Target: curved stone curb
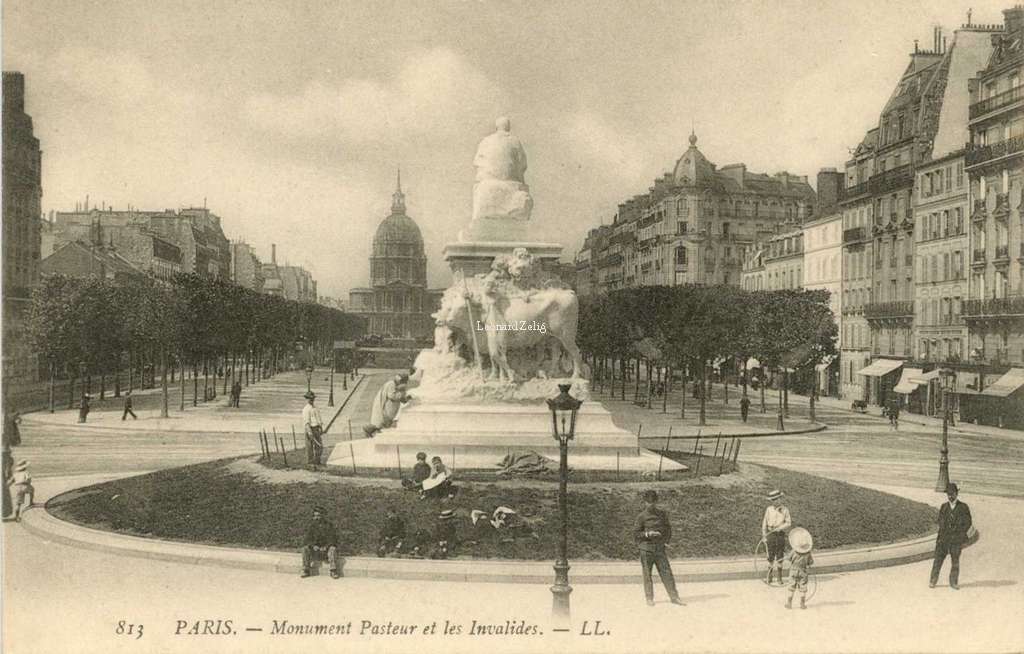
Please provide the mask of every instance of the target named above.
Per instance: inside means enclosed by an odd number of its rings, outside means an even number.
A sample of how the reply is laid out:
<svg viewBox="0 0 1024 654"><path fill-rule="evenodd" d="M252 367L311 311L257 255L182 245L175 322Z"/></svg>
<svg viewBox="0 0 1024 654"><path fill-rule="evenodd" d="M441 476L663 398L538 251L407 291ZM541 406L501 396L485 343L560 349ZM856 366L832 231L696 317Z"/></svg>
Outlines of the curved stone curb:
<svg viewBox="0 0 1024 654"><path fill-rule="evenodd" d="M301 567L301 556L297 553L266 551L182 543L124 535L80 526L58 519L43 508L24 513L21 524L31 533L43 539L77 547L121 555L183 563L291 574L299 574ZM343 575L349 577L470 582L550 584L553 577L552 563L543 561L437 560L349 557L343 560ZM935 538L933 534L896 543L868 547L815 552L815 571L822 574L854 571L905 564L931 559ZM708 559L679 559L672 562L675 576L683 582L708 582L759 578L752 556ZM636 584L641 574L636 562L572 562L572 584Z"/></svg>

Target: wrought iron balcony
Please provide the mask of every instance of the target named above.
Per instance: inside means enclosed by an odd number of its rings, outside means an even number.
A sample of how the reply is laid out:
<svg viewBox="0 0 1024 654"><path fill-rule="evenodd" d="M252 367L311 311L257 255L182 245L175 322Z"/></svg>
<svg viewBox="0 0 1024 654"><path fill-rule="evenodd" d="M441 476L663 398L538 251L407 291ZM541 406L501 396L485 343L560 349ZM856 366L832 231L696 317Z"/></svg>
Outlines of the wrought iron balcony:
<svg viewBox="0 0 1024 654"><path fill-rule="evenodd" d="M987 217L987 210L986 201L983 199L976 199L974 202L971 218L974 221L984 221Z"/></svg>
<svg viewBox="0 0 1024 654"><path fill-rule="evenodd" d="M975 320L981 318L1013 318L1024 317L1024 295L1017 295L1004 298L983 300L968 300L963 303L962 316L968 320Z"/></svg>
<svg viewBox="0 0 1024 654"><path fill-rule="evenodd" d="M1006 245L997 245L995 249L995 255L994 260L1009 260L1009 248L1008 244Z"/></svg>
<svg viewBox="0 0 1024 654"><path fill-rule="evenodd" d="M855 227L844 230L843 235L843 244L862 241L865 237L864 228L859 226L860 227Z"/></svg>
<svg viewBox="0 0 1024 654"><path fill-rule="evenodd" d="M882 302L870 303L864 306L864 314L867 319L913 319L914 315L914 301L894 301L892 302Z"/></svg>
<svg viewBox="0 0 1024 654"><path fill-rule="evenodd" d="M986 146L978 146L970 148L967 152L966 159L966 163L968 167L985 163L994 159L1022 152L1024 152L1024 134L1004 140L997 143Z"/></svg>
<svg viewBox="0 0 1024 654"><path fill-rule="evenodd" d="M998 220L1007 221L1010 214L1010 210L1009 193L998 193L996 196L996 203L992 213L993 217Z"/></svg>
<svg viewBox="0 0 1024 654"><path fill-rule="evenodd" d="M1001 109L1024 99L1024 87L1018 86L980 101L972 104L969 110L969 119L974 119L985 114Z"/></svg>

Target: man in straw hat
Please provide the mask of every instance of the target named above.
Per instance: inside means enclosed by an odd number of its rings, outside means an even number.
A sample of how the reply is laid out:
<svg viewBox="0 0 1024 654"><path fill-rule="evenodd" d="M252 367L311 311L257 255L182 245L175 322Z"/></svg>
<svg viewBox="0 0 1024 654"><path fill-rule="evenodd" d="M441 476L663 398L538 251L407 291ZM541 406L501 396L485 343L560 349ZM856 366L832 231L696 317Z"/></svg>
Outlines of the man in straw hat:
<svg viewBox="0 0 1024 654"><path fill-rule="evenodd" d="M767 495L767 499L770 503L766 508L762 522L762 539L765 543L769 565L766 580L768 584L772 583L773 573L777 572L778 583L783 586L782 567L782 561L785 553L786 537L786 531L790 528L792 523L789 509L781 503L784 495L779 489L773 490Z"/></svg>
<svg viewBox="0 0 1024 654"><path fill-rule="evenodd" d="M972 525L972 517L967 504L958 499L958 486L954 483L948 483L946 490L948 500L940 509L938 520L939 526L929 584L930 589L935 587L945 558L949 555L951 562L949 577L949 584L952 589L958 590L959 562L962 546L968 539L968 532Z"/></svg>
<svg viewBox="0 0 1024 654"><path fill-rule="evenodd" d="M337 554L338 534L334 525L325 518L326 510L320 506L316 506L313 510L313 518L306 531L302 553L303 566L302 577L309 577L314 560L322 561L326 558L329 564L331 577L335 579L341 577Z"/></svg>
<svg viewBox="0 0 1024 654"><path fill-rule="evenodd" d="M634 537L638 543L643 576L643 584L647 605L654 606L652 567L656 567L671 602L678 605L684 605L679 597L673 573L666 552L665 545L671 541L672 531L667 513L657 506L657 493L653 490L647 490L642 494L643 508L637 518L634 527Z"/></svg>
<svg viewBox="0 0 1024 654"><path fill-rule="evenodd" d="M800 609L806 609L807 584L809 576L809 569L814 562L811 552L813 548L813 540L811 535L805 528L797 527L791 530L788 537L792 550L789 556L790 564L790 575L789 594L786 604L786 608L792 608L792 602L793 596L798 589L801 593L800 604Z"/></svg>
<svg viewBox="0 0 1024 654"><path fill-rule="evenodd" d="M315 393L308 391L303 395L307 402L302 411L304 431L307 442L307 464L320 465L323 451L323 441L322 437L324 429L321 414L315 404Z"/></svg>

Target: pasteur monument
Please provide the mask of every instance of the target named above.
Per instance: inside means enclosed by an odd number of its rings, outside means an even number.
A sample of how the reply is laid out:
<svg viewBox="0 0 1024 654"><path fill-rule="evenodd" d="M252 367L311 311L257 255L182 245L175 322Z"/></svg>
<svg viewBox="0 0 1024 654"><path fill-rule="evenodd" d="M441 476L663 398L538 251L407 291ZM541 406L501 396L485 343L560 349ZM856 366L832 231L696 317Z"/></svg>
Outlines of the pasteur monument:
<svg viewBox="0 0 1024 654"><path fill-rule="evenodd" d="M533 199L525 179L527 156L521 141L512 133L509 118L498 118L495 131L480 142L474 160L473 212L469 224L443 252L454 276L435 315L434 346L420 352L415 362L417 385L392 426L367 439L354 441L351 447L335 447L329 464L360 468L396 468L399 454L405 452L402 466L412 467L414 453L421 450L444 457L453 468L494 470L507 454L533 451L557 461L559 447L551 432L551 414L545 400L558 394L558 384L571 384L573 397L589 400L588 372L576 343L580 308L576 294L550 273L564 249L560 244L529 240ZM658 470L660 457L638 446L636 435L614 425L610 413L598 403L585 401L578 415L575 441L571 445L571 468L580 469ZM682 465L665 458L662 470L684 469Z"/></svg>

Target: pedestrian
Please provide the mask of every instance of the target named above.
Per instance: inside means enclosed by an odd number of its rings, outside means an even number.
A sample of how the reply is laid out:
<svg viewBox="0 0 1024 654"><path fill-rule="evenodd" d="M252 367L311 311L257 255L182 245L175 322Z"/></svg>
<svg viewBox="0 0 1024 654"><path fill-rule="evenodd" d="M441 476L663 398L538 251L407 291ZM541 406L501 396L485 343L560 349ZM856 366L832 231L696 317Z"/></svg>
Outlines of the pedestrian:
<svg viewBox="0 0 1024 654"><path fill-rule="evenodd" d="M310 576L313 562L327 560L329 564L331 577L336 579L341 576L337 558L338 535L336 527L325 518L326 510L320 506L316 506L313 511L313 518L305 533L304 545L302 551L303 570L301 576L305 578Z"/></svg>
<svg viewBox="0 0 1024 654"><path fill-rule="evenodd" d="M659 575L671 602L678 605L684 605L679 597L673 573L666 552L666 545L671 541L672 531L668 515L657 506L657 493L653 490L646 490L642 495L643 507L635 522L634 535L639 547L645 597L648 606L654 606L652 566L657 568Z"/></svg>
<svg viewBox="0 0 1024 654"><path fill-rule="evenodd" d="M90 412L90 396L84 392L81 397L78 420L79 423L85 423L89 412Z"/></svg>
<svg viewBox="0 0 1024 654"><path fill-rule="evenodd" d="M789 532L789 540L792 550L789 556L790 566L790 575L789 594L785 607L791 610L793 596L798 589L800 593L800 609L806 609L806 600L809 569L814 562L811 552L813 548L813 539L809 531L801 527L796 527Z"/></svg>
<svg viewBox="0 0 1024 654"><path fill-rule="evenodd" d="M21 445L20 426L21 420L21 416L19 412L15 410L6 413L3 428L3 441L13 447Z"/></svg>
<svg viewBox="0 0 1024 654"><path fill-rule="evenodd" d="M232 399L232 406L235 408L240 408L240 397L242 390L242 386L239 380L236 380L233 384L231 389Z"/></svg>
<svg viewBox="0 0 1024 654"><path fill-rule="evenodd" d="M898 425L900 409L898 399L893 399L889 401L888 412L888 416L891 429L898 431Z"/></svg>
<svg viewBox="0 0 1024 654"><path fill-rule="evenodd" d="M32 478L28 470L28 461L22 460L16 465L11 481L11 487L14 494L13 502L14 504L14 521L20 521L20 516L23 510L32 507L34 500L34 487L32 484Z"/></svg>
<svg viewBox="0 0 1024 654"><path fill-rule="evenodd" d="M429 555L431 559L446 559L453 554L457 543L457 534L454 511L450 509L440 511L435 527L432 550Z"/></svg>
<svg viewBox="0 0 1024 654"><path fill-rule="evenodd" d="M750 401L746 395L742 395L740 402L740 411L742 420L745 424L748 419L749 409L750 405Z"/></svg>
<svg viewBox="0 0 1024 654"><path fill-rule="evenodd" d="M935 587L946 556L950 557L951 565L949 575L949 584L952 589L959 589L960 554L964 543L968 540L968 533L973 526L971 513L967 504L958 499L958 486L954 483L949 483L946 488L948 501L940 508L938 520L939 526L929 584L930 589Z"/></svg>
<svg viewBox="0 0 1024 654"><path fill-rule="evenodd" d="M384 557L390 552L401 553L406 535L406 527L405 522L397 513L393 506L389 506L386 511L385 519L380 531L377 552L378 557Z"/></svg>
<svg viewBox="0 0 1024 654"><path fill-rule="evenodd" d="M13 504L10 490L10 483L13 475L14 461L10 446L5 439L2 445L2 472L0 476L3 485L2 504L2 517L5 519L12 515L13 509Z"/></svg>
<svg viewBox="0 0 1024 654"><path fill-rule="evenodd" d="M132 394L130 390L125 393L124 398L124 408L122 416L122 421L126 420L126 417L130 414L134 420L138 418L133 411L133 405Z"/></svg>
<svg viewBox="0 0 1024 654"><path fill-rule="evenodd" d="M786 534L792 523L789 510L782 502L784 495L781 490L775 489L766 496L769 503L765 510L762 522L762 540L766 545L768 564L768 570L765 583L772 584L773 573L777 572L778 583L783 586L782 563L785 554Z"/></svg>
<svg viewBox="0 0 1024 654"><path fill-rule="evenodd" d="M323 422L319 411L315 404L315 393L308 391L303 395L307 402L302 411L304 429L307 442L307 463L314 465L320 465L323 449Z"/></svg>

